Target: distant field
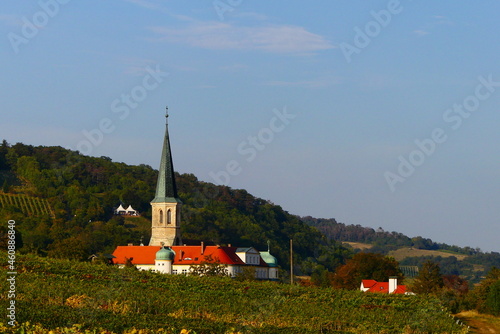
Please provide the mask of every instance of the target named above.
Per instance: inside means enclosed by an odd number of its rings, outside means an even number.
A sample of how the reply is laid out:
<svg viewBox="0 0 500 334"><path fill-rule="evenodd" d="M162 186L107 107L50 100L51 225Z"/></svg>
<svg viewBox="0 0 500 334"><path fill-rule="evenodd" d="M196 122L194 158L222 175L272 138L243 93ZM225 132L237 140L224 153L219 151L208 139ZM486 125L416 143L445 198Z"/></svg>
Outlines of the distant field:
<svg viewBox="0 0 500 334"><path fill-rule="evenodd" d="M463 260L468 256L459 254L455 254L447 252L431 250L426 250L404 247L406 248L401 248L395 251L390 251L387 255L394 257L398 262L408 257L432 256L450 257L453 256L459 260Z"/></svg>
<svg viewBox="0 0 500 334"><path fill-rule="evenodd" d="M361 250L365 249L369 249L373 247L373 245L365 243L353 242L343 242L343 244L347 244L351 246L352 248L357 249L361 249Z"/></svg>

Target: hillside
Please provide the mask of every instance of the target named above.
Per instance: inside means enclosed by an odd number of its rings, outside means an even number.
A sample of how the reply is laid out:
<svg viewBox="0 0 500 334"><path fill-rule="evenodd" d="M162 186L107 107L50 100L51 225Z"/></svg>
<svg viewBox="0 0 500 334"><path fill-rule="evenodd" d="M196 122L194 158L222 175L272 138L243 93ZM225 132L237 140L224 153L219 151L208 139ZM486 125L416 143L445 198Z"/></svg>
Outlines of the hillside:
<svg viewBox="0 0 500 334"><path fill-rule="evenodd" d="M439 264L444 275L458 275L473 283L479 282L484 275L494 267L500 268L500 252L483 252L479 249L474 249L470 247L461 247L434 242L430 239L419 236L411 238L401 233L385 231L381 228L375 229L358 225L350 225L338 222L334 219L313 218L309 216L300 218L309 225L315 227L324 234L327 239L340 241L351 248L355 252L373 252L393 256L403 266L417 266L421 267L424 262L430 260Z"/></svg>
<svg viewBox="0 0 500 334"><path fill-rule="evenodd" d="M22 325L20 330L0 325L0 330L5 333L56 333L82 333L86 331L104 333L138 333L137 329L144 329L143 333L185 333L189 330L198 333L404 333L466 333L466 327L458 325L435 297L371 294L356 291L334 290L330 288L314 288L267 282L239 282L229 278L199 277L179 275L168 275L118 268L99 264L44 258L31 255L18 257L17 294L16 299L17 321ZM1 294L1 307L5 309L7 300L5 294ZM0 278L6 280L4 270ZM1 260L7 257L2 251Z"/></svg>
<svg viewBox="0 0 500 334"><path fill-rule="evenodd" d="M154 196L158 171L146 165L134 166L113 162L107 157L90 157L58 147L37 147L21 144L10 145L4 141L0 147L0 183L3 191L0 195L0 218L4 220L14 219L19 233L18 247L21 252L30 252L53 257L86 260L91 254L110 253L118 245L149 243L151 213L150 202ZM176 174L179 198L183 201L181 233L186 244L199 244L202 240L207 244L231 244L241 246L253 246L261 250L265 250L269 239L272 252L278 259L282 268L289 268L289 240L294 239L294 254L297 274L309 274L318 267L333 271L351 253L339 243L327 239L317 230L270 202L253 196L244 190L238 190L199 181L193 174ZM112 210L120 204L131 205L141 213L141 218L114 216ZM34 209L33 203L43 204L46 210ZM8 200L8 205L2 205Z"/></svg>

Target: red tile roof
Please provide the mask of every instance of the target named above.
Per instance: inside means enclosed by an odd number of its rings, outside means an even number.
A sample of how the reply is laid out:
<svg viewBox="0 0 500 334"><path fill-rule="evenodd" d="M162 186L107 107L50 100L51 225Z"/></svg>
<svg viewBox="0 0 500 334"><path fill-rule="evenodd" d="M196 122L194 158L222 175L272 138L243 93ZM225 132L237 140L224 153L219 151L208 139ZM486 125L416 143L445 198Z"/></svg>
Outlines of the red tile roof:
<svg viewBox="0 0 500 334"><path fill-rule="evenodd" d="M172 250L176 253L173 264L181 264L190 265L199 264L207 259L204 258L211 255L212 259L218 261L223 264L238 265L243 265L245 264L239 257L235 252L236 248L237 247L205 246L203 254L201 252L201 246L171 246Z"/></svg>
<svg viewBox="0 0 500 334"><path fill-rule="evenodd" d="M393 292L396 294L405 294L406 292L406 285L398 285L396 290Z"/></svg>
<svg viewBox="0 0 500 334"><path fill-rule="evenodd" d="M373 280L362 280L362 285L363 283L364 288L369 288L373 286L378 283L377 281Z"/></svg>
<svg viewBox="0 0 500 334"><path fill-rule="evenodd" d="M116 264L126 264L126 258L131 259L133 264L137 265L154 264L156 253L161 248L158 246L118 246L113 253L114 258L113 261Z"/></svg>
<svg viewBox="0 0 500 334"><path fill-rule="evenodd" d="M199 264L206 260L206 256L211 256L213 260L218 260L221 264L236 265L246 265L235 252L237 248L235 247L205 246L202 255L202 246L172 246L171 248L175 253L173 264L182 265L180 264L191 265ZM154 265L155 263L156 252L162 248L159 246L118 246L112 254L117 258L113 259L115 264L126 264L126 258L132 259L132 263L136 265ZM267 266L266 264L261 261L261 265Z"/></svg>
<svg viewBox="0 0 500 334"><path fill-rule="evenodd" d="M376 284L370 287L368 291L370 292L387 293L388 293L389 289L389 283L387 282L377 282Z"/></svg>
<svg viewBox="0 0 500 334"><path fill-rule="evenodd" d="M385 293L389 293L389 283L387 282L378 282L374 280L362 280L363 287L369 289L366 291L370 292ZM404 285L398 285L396 289L393 293L398 294L404 294L406 291L406 286Z"/></svg>

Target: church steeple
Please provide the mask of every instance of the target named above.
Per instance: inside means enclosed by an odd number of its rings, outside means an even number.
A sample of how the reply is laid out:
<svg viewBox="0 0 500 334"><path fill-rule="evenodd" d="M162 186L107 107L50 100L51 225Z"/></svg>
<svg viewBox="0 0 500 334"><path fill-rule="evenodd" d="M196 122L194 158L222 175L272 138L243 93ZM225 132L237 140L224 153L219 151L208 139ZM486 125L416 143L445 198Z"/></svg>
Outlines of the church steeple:
<svg viewBox="0 0 500 334"><path fill-rule="evenodd" d="M162 152L160 165L155 197L151 203L170 202L175 203L180 201L178 198L173 165L173 161L171 151L169 135L168 130L168 106L166 109L166 126L165 135Z"/></svg>
<svg viewBox="0 0 500 334"><path fill-rule="evenodd" d="M168 106L166 115L167 121L159 171L155 197L151 202L152 208L152 233L149 245L154 246L167 245L165 246L181 245L180 227L181 217L180 213L182 202L178 197L173 165L168 128Z"/></svg>

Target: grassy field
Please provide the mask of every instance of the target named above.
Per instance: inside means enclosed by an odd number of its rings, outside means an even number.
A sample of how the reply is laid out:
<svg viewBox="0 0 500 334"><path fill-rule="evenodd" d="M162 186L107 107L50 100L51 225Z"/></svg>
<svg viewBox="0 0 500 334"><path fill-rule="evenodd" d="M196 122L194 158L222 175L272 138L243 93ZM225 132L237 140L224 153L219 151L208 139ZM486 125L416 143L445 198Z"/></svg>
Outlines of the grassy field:
<svg viewBox="0 0 500 334"><path fill-rule="evenodd" d="M466 255L458 254L448 252L431 250L425 250L413 248L405 247L394 251L390 251L387 255L394 257L398 261L400 261L407 257L431 256L451 257L452 256L456 257L458 260L462 260L466 258Z"/></svg>
<svg viewBox="0 0 500 334"><path fill-rule="evenodd" d="M343 244L346 244L350 246L355 249L359 249L363 250L365 249L369 249L373 247L373 245L365 243L355 242L343 242Z"/></svg>
<svg viewBox="0 0 500 334"><path fill-rule="evenodd" d="M496 317L491 315L480 314L475 311L469 311L465 312L461 312L455 316L460 319L468 325L471 329L471 333L485 334L500 333L500 317Z"/></svg>
<svg viewBox="0 0 500 334"><path fill-rule="evenodd" d="M422 296L405 296L370 294L360 292L296 286L270 282L240 282L227 278L194 277L179 275L165 275L128 269L120 269L99 264L82 263L20 255L17 260L16 295L16 317L21 327L12 328L4 322L0 327L2 333L157 333L387 333L467 333L466 328L457 324L442 307L438 300ZM1 307L5 311L8 301L6 293L1 292ZM2 253L4 270L0 279L6 282L6 254Z"/></svg>

